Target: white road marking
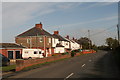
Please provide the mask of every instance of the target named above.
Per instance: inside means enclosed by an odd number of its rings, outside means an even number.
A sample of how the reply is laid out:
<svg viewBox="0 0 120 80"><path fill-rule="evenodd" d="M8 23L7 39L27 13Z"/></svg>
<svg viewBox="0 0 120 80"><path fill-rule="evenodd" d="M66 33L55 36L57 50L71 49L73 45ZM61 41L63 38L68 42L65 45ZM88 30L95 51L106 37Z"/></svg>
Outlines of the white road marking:
<svg viewBox="0 0 120 80"><path fill-rule="evenodd" d="M67 76L64 80L65 80L73 75L75 73L71 73L71 74Z"/></svg>
<svg viewBox="0 0 120 80"><path fill-rule="evenodd" d="M84 67L86 65L84 64L81 66Z"/></svg>

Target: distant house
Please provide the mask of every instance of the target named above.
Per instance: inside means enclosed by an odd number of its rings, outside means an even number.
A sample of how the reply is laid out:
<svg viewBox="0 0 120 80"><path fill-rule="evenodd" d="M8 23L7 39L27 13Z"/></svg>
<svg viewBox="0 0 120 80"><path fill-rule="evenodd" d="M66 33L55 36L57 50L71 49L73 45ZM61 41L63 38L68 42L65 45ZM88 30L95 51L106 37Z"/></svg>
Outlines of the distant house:
<svg viewBox="0 0 120 80"><path fill-rule="evenodd" d="M58 38L59 42L60 45L64 46L66 52L69 48L70 50L69 41L64 38L60 35L59 36L59 31L54 31L54 32L53 36L57 38Z"/></svg>
<svg viewBox="0 0 120 80"><path fill-rule="evenodd" d="M73 50L82 49L82 45L80 44L79 43L76 39L75 40L73 36L73 39L70 39L68 35L65 37L70 43L70 49Z"/></svg>
<svg viewBox="0 0 120 80"><path fill-rule="evenodd" d="M74 40L76 44L74 45L76 45L76 49L82 49L82 46L77 39L74 39Z"/></svg>
<svg viewBox="0 0 120 80"><path fill-rule="evenodd" d="M54 50L52 47L52 40L53 36L49 33L43 29L43 26L41 22L40 24L36 24L35 27L32 28L26 31L21 34L19 34L19 35L15 37L15 42L18 44L20 44L27 47L27 48L36 49L40 49L44 50L44 55L45 57L50 56L51 56L51 54L55 52L53 52Z"/></svg>
<svg viewBox="0 0 120 80"><path fill-rule="evenodd" d="M73 50L74 50L74 46L75 48L74 44L75 42L70 39L68 35L64 38L67 40L68 40L70 45L69 46L70 49Z"/></svg>
<svg viewBox="0 0 120 80"><path fill-rule="evenodd" d="M26 48L21 45L14 43L0 43L0 54L2 54L8 58L11 59L21 59L22 57L22 49L24 48Z"/></svg>

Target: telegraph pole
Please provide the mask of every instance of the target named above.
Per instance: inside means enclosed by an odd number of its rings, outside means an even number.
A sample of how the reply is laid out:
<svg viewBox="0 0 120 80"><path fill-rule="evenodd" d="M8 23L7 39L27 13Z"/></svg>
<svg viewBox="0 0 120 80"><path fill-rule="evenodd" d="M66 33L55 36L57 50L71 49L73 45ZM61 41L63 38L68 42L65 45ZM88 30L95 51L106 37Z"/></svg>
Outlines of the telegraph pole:
<svg viewBox="0 0 120 80"><path fill-rule="evenodd" d="M117 25L117 29L118 39L119 44L120 44L120 40L119 29L119 25Z"/></svg>

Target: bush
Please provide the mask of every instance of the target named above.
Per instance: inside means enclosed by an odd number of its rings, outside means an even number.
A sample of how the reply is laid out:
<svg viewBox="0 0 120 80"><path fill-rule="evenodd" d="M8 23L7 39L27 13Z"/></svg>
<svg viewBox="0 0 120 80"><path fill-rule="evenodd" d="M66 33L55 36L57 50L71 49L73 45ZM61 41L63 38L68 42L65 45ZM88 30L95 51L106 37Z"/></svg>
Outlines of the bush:
<svg viewBox="0 0 120 80"><path fill-rule="evenodd" d="M73 52L71 52L71 57L74 57L75 53Z"/></svg>
<svg viewBox="0 0 120 80"><path fill-rule="evenodd" d="M76 50L70 51L74 53L80 52L80 49Z"/></svg>

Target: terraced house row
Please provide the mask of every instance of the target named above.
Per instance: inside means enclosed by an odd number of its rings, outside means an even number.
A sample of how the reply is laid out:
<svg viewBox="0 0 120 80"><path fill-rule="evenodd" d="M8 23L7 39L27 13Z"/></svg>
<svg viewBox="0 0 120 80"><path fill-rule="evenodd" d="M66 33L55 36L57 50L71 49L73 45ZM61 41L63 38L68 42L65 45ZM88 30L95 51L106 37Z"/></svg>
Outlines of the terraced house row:
<svg viewBox="0 0 120 80"><path fill-rule="evenodd" d="M54 54L60 54L71 51L72 50L82 49L82 45L79 44L76 39L72 38L74 39L70 39L68 35L66 37L62 37L59 33L59 31L55 31L53 32L55 33L51 34L45 30L44 31L42 23L38 24L34 24L36 25L32 28L20 34L15 37L15 44L13 45L22 46L21 48L21 52L20 50L19 54L14 51L13 52L9 52L5 51L7 52L3 54L8 57L8 58L12 56L12 58L16 59L17 57L16 55L23 57L21 56L23 54L23 50L25 54L26 53L31 54L26 51L27 50L35 50L33 51L37 50L41 50L41 52L39 54L41 54L41 56L45 57L52 56ZM37 53L34 52L34 54L37 54ZM27 56L28 55L23 55L23 56ZM3 46L6 44L1 45Z"/></svg>

